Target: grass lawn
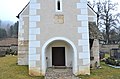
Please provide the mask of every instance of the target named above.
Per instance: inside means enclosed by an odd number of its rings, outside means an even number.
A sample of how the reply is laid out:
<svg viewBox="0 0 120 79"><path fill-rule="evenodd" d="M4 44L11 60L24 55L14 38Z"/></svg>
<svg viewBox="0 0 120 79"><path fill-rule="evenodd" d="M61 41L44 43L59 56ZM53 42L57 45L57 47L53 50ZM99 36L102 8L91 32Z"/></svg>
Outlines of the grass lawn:
<svg viewBox="0 0 120 79"><path fill-rule="evenodd" d="M105 54L105 58L111 57L110 56L110 54Z"/></svg>
<svg viewBox="0 0 120 79"><path fill-rule="evenodd" d="M0 79L44 79L40 77L32 77L28 75L28 67L26 66L19 66L16 64L17 60L17 56L8 56L4 57L0 57ZM107 66L107 65L102 62L101 64L102 68L101 69L91 70L91 74L89 77L88 75L84 76L80 75L80 78L85 79L120 79L120 69L115 69Z"/></svg>
<svg viewBox="0 0 120 79"><path fill-rule="evenodd" d="M17 56L8 56L4 57L0 57L0 79L43 79L45 78L37 77L32 77L28 75L28 67L26 66L19 66L15 63L17 63Z"/></svg>
<svg viewBox="0 0 120 79"><path fill-rule="evenodd" d="M118 69L112 68L108 66L103 62L101 62L101 67L103 68L99 69L91 70L91 75L90 76L86 75L88 76L80 76L80 78L85 79L120 79L120 69Z"/></svg>

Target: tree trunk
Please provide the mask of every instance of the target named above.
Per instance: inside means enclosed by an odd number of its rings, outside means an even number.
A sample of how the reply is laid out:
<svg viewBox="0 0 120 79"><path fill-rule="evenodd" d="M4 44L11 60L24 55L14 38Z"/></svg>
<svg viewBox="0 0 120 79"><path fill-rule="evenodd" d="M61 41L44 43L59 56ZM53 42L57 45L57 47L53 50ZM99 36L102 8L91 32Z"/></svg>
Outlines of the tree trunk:
<svg viewBox="0 0 120 79"><path fill-rule="evenodd" d="M109 44L110 43L109 36L109 26L106 25L106 43Z"/></svg>
<svg viewBox="0 0 120 79"><path fill-rule="evenodd" d="M97 25L99 28L99 14L97 14Z"/></svg>

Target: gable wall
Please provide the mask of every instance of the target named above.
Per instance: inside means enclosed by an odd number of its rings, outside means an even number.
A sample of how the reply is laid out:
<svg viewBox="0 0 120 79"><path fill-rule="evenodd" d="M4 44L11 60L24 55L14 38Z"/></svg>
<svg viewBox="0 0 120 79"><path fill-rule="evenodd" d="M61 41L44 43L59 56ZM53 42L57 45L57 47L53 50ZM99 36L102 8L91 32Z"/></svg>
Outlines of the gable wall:
<svg viewBox="0 0 120 79"><path fill-rule="evenodd" d="M19 21L19 26L18 39L18 64L21 65L28 65L28 44L29 40L28 42L29 38L29 28L28 30L29 26L29 15L28 17L29 13L29 6L27 6L24 10L19 16L20 16Z"/></svg>
<svg viewBox="0 0 120 79"><path fill-rule="evenodd" d="M89 65L90 67L89 48L89 39L88 20L93 22L93 17L92 20L88 18L88 15L94 17L92 14L89 14L90 11L88 11L87 6L87 1L85 0L69 0L69 3L67 0L63 0L63 11L61 12L56 12L55 9L55 0L31 0L29 6L23 12L20 16L19 38L19 49L18 63L22 65L27 65L29 60L29 74L34 75L38 75L43 74L42 69L41 63L42 57L41 49L45 42L52 38L57 37L64 37L70 39L75 45L77 49L78 62L78 72L75 74L90 74ZM28 57L28 49L29 51L29 59ZM28 43L29 41L29 45L28 47ZM36 72L35 74L32 72Z"/></svg>
<svg viewBox="0 0 120 79"><path fill-rule="evenodd" d="M45 42L52 38L57 37L64 37L70 39L75 45L77 49L78 62L78 72L75 74L89 74L90 72L89 68L90 64L89 53L89 42L88 19L87 2L86 0L69 0L69 2L66 0L62 0L63 4L63 11L59 13L60 12L55 12L55 0L31 0L30 4L30 8L29 29L29 41L30 39L29 46L29 50L33 50L35 50L31 52L29 51L29 74L36 75L40 74L44 74L44 72L42 72L41 59L42 61L42 53L41 49ZM34 74L33 71L36 70L35 72L39 73L38 74ZM37 62L39 62L40 66L38 66Z"/></svg>

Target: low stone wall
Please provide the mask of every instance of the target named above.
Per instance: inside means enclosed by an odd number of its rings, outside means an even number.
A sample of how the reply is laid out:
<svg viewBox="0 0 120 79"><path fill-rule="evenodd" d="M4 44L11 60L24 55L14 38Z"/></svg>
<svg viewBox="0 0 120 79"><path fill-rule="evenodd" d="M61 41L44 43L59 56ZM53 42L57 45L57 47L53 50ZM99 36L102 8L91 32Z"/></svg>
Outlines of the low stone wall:
<svg viewBox="0 0 120 79"><path fill-rule="evenodd" d="M109 53L110 51L110 49L114 48L118 48L119 45L117 44L108 44L104 45L100 44L100 51L102 52Z"/></svg>
<svg viewBox="0 0 120 79"><path fill-rule="evenodd" d="M10 46L0 46L0 51L7 51L9 48L10 50Z"/></svg>
<svg viewBox="0 0 120 79"><path fill-rule="evenodd" d="M17 45L13 46L14 45L10 46L0 46L0 51L3 51L7 53L5 54L12 54L17 55L18 47Z"/></svg>
<svg viewBox="0 0 120 79"><path fill-rule="evenodd" d="M6 51L0 51L0 57L4 57L6 55Z"/></svg>
<svg viewBox="0 0 120 79"><path fill-rule="evenodd" d="M11 48L10 49L13 51L18 51L18 46L17 45L13 45L9 47Z"/></svg>

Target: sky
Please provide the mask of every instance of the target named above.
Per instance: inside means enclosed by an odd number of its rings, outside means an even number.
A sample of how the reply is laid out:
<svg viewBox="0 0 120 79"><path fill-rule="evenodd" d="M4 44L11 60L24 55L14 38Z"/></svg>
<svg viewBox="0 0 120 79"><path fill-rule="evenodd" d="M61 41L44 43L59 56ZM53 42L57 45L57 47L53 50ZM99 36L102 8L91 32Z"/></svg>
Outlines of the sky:
<svg viewBox="0 0 120 79"><path fill-rule="evenodd" d="M19 13L25 6L29 1L30 0L0 0L0 19L4 21L6 20L9 21L7 20L15 22L18 20L16 17Z"/></svg>
<svg viewBox="0 0 120 79"><path fill-rule="evenodd" d="M25 6L30 0L0 0L0 19L3 20L7 20L15 22L18 20L16 17L19 13ZM112 1L120 3L120 0L112 0ZM120 14L120 6L119 4L118 11ZM93 0L89 0L87 1L91 1Z"/></svg>

